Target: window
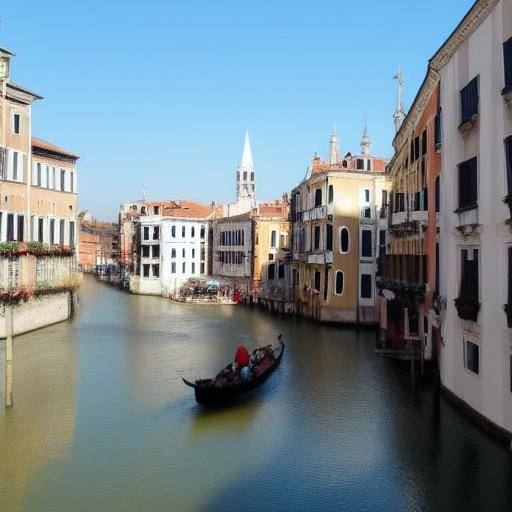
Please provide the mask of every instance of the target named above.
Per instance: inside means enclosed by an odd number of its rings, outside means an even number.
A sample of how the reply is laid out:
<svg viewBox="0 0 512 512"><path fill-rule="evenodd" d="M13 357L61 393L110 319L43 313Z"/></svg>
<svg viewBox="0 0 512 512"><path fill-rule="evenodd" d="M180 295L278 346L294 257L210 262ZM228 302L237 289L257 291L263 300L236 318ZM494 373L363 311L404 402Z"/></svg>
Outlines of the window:
<svg viewBox="0 0 512 512"><path fill-rule="evenodd" d="M247 173L245 170L243 173L243 181L247 181Z"/></svg>
<svg viewBox="0 0 512 512"><path fill-rule="evenodd" d="M150 256L150 247L146 245L142 245L142 257L147 258L151 257Z"/></svg>
<svg viewBox="0 0 512 512"><path fill-rule="evenodd" d="M269 252L268 259L270 261L274 260L274 254L270 253Z"/></svg>
<svg viewBox="0 0 512 512"><path fill-rule="evenodd" d="M478 82L478 77L476 77L468 83L460 92L460 96L461 116L460 123L462 124L471 121L472 116L478 114L478 103L479 99Z"/></svg>
<svg viewBox="0 0 512 512"><path fill-rule="evenodd" d="M478 345L467 340L463 340L463 347L464 367L475 374L479 374L479 347Z"/></svg>
<svg viewBox="0 0 512 512"><path fill-rule="evenodd" d="M349 231L347 227L342 227L340 230L340 251L343 255L349 252L349 242L350 240L349 235Z"/></svg>
<svg viewBox="0 0 512 512"><path fill-rule="evenodd" d="M322 191L320 188L316 188L318 189L315 189L315 201L314 206L317 207L318 207L322 205Z"/></svg>
<svg viewBox="0 0 512 512"><path fill-rule="evenodd" d="M415 160L419 159L420 155L420 139L418 135L414 140L414 158Z"/></svg>
<svg viewBox="0 0 512 512"><path fill-rule="evenodd" d="M7 241L14 241L14 215L12 214L7 214Z"/></svg>
<svg viewBox="0 0 512 512"><path fill-rule="evenodd" d="M59 243L64 246L65 225L65 222L62 218L59 222Z"/></svg>
<svg viewBox="0 0 512 512"><path fill-rule="evenodd" d="M143 206L141 208L141 215L144 215L145 217L146 213L146 208L147 207Z"/></svg>
<svg viewBox="0 0 512 512"><path fill-rule="evenodd" d="M268 280L274 280L275 278L275 263L272 263L268 265Z"/></svg>
<svg viewBox="0 0 512 512"><path fill-rule="evenodd" d="M320 248L320 225L319 227L318 225L314 227L314 249L317 250Z"/></svg>
<svg viewBox="0 0 512 512"><path fill-rule="evenodd" d="M503 44L504 60L504 70L505 90L512 88L512 37Z"/></svg>
<svg viewBox="0 0 512 512"><path fill-rule="evenodd" d="M422 192L423 198L423 210L426 211L428 210L428 189L425 187Z"/></svg>
<svg viewBox="0 0 512 512"><path fill-rule="evenodd" d="M176 250L177 249L173 248L171 250L171 258L176 258Z"/></svg>
<svg viewBox="0 0 512 512"><path fill-rule="evenodd" d="M471 302L478 303L479 299L479 290L478 249L463 249L461 252L461 278L459 298Z"/></svg>
<svg viewBox="0 0 512 512"><path fill-rule="evenodd" d="M61 191L65 191L65 170L61 170L60 173L60 189Z"/></svg>
<svg viewBox="0 0 512 512"><path fill-rule="evenodd" d="M148 264L143 264L143 277L148 278L150 275L150 265Z"/></svg>
<svg viewBox="0 0 512 512"><path fill-rule="evenodd" d="M195 274L195 262L192 262L191 267L191 273L194 274Z"/></svg>
<svg viewBox="0 0 512 512"><path fill-rule="evenodd" d="M55 219L50 219L49 236L51 246L55 244Z"/></svg>
<svg viewBox="0 0 512 512"><path fill-rule="evenodd" d="M320 291L321 281L321 274L319 271L315 271L314 278L314 288L316 291Z"/></svg>
<svg viewBox="0 0 512 512"><path fill-rule="evenodd" d="M153 277L159 277L159 269L160 265L158 264L152 264L152 273Z"/></svg>
<svg viewBox="0 0 512 512"><path fill-rule="evenodd" d="M74 174L72 170L70 173L70 192L74 193Z"/></svg>
<svg viewBox="0 0 512 512"><path fill-rule="evenodd" d="M195 248L192 248L191 252L192 258L195 258Z"/></svg>
<svg viewBox="0 0 512 512"><path fill-rule="evenodd" d="M441 139L442 135L442 126L441 122L442 118L442 110L439 106L435 119L434 130L434 142L436 146L436 149L439 149L441 145L442 141Z"/></svg>
<svg viewBox="0 0 512 512"><path fill-rule="evenodd" d="M368 230L362 230L361 235L362 239L361 246L361 256L363 257L367 257L371 258L372 256L372 231Z"/></svg>
<svg viewBox="0 0 512 512"><path fill-rule="evenodd" d="M20 242L24 240L24 215L19 214L17 218L17 238L16 236L17 241L21 241Z"/></svg>
<svg viewBox="0 0 512 512"><path fill-rule="evenodd" d="M254 172L251 172L250 176L250 180L253 181L254 181Z"/></svg>
<svg viewBox="0 0 512 512"><path fill-rule="evenodd" d="M344 287L344 275L342 271L341 270L337 270L335 276L335 294L338 295L342 295Z"/></svg>
<svg viewBox="0 0 512 512"><path fill-rule="evenodd" d="M205 236L205 226L201 226L200 229L200 239L203 240L204 240Z"/></svg>
<svg viewBox="0 0 512 512"><path fill-rule="evenodd" d="M327 224L326 227L326 250L328 251L332 251L333 247L333 228L332 224Z"/></svg>
<svg viewBox="0 0 512 512"><path fill-rule="evenodd" d="M50 188L50 166L47 165L46 168L46 187L49 188Z"/></svg>
<svg viewBox="0 0 512 512"><path fill-rule="evenodd" d="M366 169L367 171L371 171L371 159L367 159L366 164L367 162Z"/></svg>
<svg viewBox="0 0 512 512"><path fill-rule="evenodd" d="M194 238L195 236L195 228L193 225L191 228L191 238Z"/></svg>
<svg viewBox="0 0 512 512"><path fill-rule="evenodd" d="M153 240L159 240L159 226L154 226L153 229Z"/></svg>
<svg viewBox="0 0 512 512"><path fill-rule="evenodd" d="M361 274L361 298L365 298L370 299L372 298L372 275L370 274Z"/></svg>
<svg viewBox="0 0 512 512"><path fill-rule="evenodd" d="M143 238L144 240L148 240L150 239L149 234L149 228L148 226L144 226L143 229Z"/></svg>
<svg viewBox="0 0 512 512"><path fill-rule="evenodd" d="M181 235L183 239L186 235L186 230L185 226L182 226L182 235Z"/></svg>
<svg viewBox="0 0 512 512"><path fill-rule="evenodd" d="M20 134L20 125L21 123L20 114L14 114L13 117L13 130L14 134Z"/></svg>
<svg viewBox="0 0 512 512"><path fill-rule="evenodd" d="M174 238L176 237L176 227L174 224L171 228L171 237Z"/></svg>
<svg viewBox="0 0 512 512"><path fill-rule="evenodd" d="M285 275L285 268L284 264L279 264L278 269L278 278L280 279L284 279Z"/></svg>
<svg viewBox="0 0 512 512"><path fill-rule="evenodd" d="M275 246L276 248L276 238L277 234L275 230L272 230L271 232L271 236L270 247L274 248Z"/></svg>
<svg viewBox="0 0 512 512"><path fill-rule="evenodd" d="M186 273L186 262L183 262L182 265L182 273Z"/></svg>
<svg viewBox="0 0 512 512"><path fill-rule="evenodd" d="M359 159L356 159L356 170L364 170L364 161L365 160L357 158Z"/></svg>
<svg viewBox="0 0 512 512"><path fill-rule="evenodd" d="M182 248L182 258L185 258L186 256L186 252L185 248Z"/></svg>
<svg viewBox="0 0 512 512"><path fill-rule="evenodd" d="M200 264L200 274L204 274L205 272L205 264L206 263L202 262Z"/></svg>
<svg viewBox="0 0 512 512"><path fill-rule="evenodd" d="M171 262L171 274L175 274L176 272L176 262Z"/></svg>
<svg viewBox="0 0 512 512"><path fill-rule="evenodd" d="M435 252L435 291L439 293L440 285L440 260L439 243L436 243Z"/></svg>
<svg viewBox="0 0 512 512"><path fill-rule="evenodd" d="M74 221L70 221L69 224L69 244L71 248L74 248L75 246L75 223Z"/></svg>
<svg viewBox="0 0 512 512"><path fill-rule="evenodd" d="M459 164L458 169L458 200L459 198L458 205L459 209L469 209L477 207L477 157L473 157L473 158Z"/></svg>
<svg viewBox="0 0 512 512"><path fill-rule="evenodd" d="M427 152L427 132L425 129L422 133L421 146L421 155L425 155Z"/></svg>
<svg viewBox="0 0 512 512"><path fill-rule="evenodd" d="M440 212L440 177L438 174L435 179L435 212Z"/></svg>
<svg viewBox="0 0 512 512"><path fill-rule="evenodd" d="M333 185L329 185L328 190L328 203L331 204L333 203Z"/></svg>
<svg viewBox="0 0 512 512"><path fill-rule="evenodd" d="M154 212L154 215L159 215L160 211L160 206L154 206L153 208Z"/></svg>
<svg viewBox="0 0 512 512"><path fill-rule="evenodd" d="M37 163L37 170L36 181L36 185L40 187L42 182L42 176L41 163Z"/></svg>
<svg viewBox="0 0 512 512"><path fill-rule="evenodd" d="M382 229L380 230L379 231L379 245L381 246L385 246L386 244L386 230Z"/></svg>
<svg viewBox="0 0 512 512"><path fill-rule="evenodd" d="M512 196L512 136L509 136L504 140L505 146L506 173L507 189L507 194Z"/></svg>
<svg viewBox="0 0 512 512"><path fill-rule="evenodd" d="M44 219L40 217L38 220L38 242L43 243L44 239L43 240L44 230Z"/></svg>
<svg viewBox="0 0 512 512"><path fill-rule="evenodd" d="M13 175L12 177L15 182L18 178L18 152L14 151L13 154Z"/></svg>

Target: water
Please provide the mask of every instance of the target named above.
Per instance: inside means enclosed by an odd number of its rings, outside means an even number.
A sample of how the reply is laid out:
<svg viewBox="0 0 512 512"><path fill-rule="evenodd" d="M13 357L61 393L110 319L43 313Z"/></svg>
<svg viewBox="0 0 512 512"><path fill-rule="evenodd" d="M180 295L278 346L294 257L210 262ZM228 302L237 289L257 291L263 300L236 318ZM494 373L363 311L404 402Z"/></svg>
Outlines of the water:
<svg viewBox="0 0 512 512"><path fill-rule="evenodd" d="M0 511L181 511L272 510L287 511L512 510L512 453L479 430L443 400L436 409L433 390L426 385L412 393L407 371L393 362L373 355L374 331L316 325L306 321L277 317L243 307L178 305L160 298L132 296L87 278L83 289L77 318L15 339L14 400L13 410L0 409ZM211 376L232 358L237 343L264 344L275 338L279 332L284 334L288 346L281 367L252 398L227 409L210 411L195 404L192 390L181 383L180 377ZM6 351L1 347L2 371Z"/></svg>

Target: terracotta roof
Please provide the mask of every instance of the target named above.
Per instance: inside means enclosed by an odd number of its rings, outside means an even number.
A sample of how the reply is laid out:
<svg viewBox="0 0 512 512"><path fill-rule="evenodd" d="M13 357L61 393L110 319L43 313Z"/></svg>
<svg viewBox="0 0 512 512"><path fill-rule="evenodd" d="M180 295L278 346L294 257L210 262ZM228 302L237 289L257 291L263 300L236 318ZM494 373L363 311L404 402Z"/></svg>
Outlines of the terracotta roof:
<svg viewBox="0 0 512 512"><path fill-rule="evenodd" d="M365 172L385 172L386 161L383 158L363 155L359 156L355 156L348 152L347 155L343 158L339 164L329 164L325 161L315 154L311 166L311 175L321 174L326 172L347 171L352 171L364 173ZM360 158L370 158L372 161L372 171L361 170L357 170L356 160Z"/></svg>
<svg viewBox="0 0 512 512"><path fill-rule="evenodd" d="M177 200L175 201L168 201L166 205L163 208L163 216L184 218L188 217L193 218L209 218L214 213L214 209L210 206L204 205L193 201L185 200Z"/></svg>
<svg viewBox="0 0 512 512"><path fill-rule="evenodd" d="M71 157L77 159L79 158L79 156L69 151L36 137L32 137L32 147L59 154Z"/></svg>

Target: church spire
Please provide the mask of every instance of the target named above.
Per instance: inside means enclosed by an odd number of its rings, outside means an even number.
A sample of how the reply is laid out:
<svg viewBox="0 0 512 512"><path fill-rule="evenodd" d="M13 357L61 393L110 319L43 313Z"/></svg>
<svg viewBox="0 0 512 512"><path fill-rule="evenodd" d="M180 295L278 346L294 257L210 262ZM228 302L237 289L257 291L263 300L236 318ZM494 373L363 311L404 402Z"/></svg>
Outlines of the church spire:
<svg viewBox="0 0 512 512"><path fill-rule="evenodd" d="M336 127L334 122L333 122L330 140L329 141L329 147L328 164L332 166L333 165L339 164L340 160L339 151L339 140L336 131Z"/></svg>
<svg viewBox="0 0 512 512"><path fill-rule="evenodd" d="M371 141L368 135L367 122L365 119L365 124L363 133L362 138L360 143L361 155L366 155L366 156L370 155L371 145Z"/></svg>
<svg viewBox="0 0 512 512"><path fill-rule="evenodd" d="M403 91L404 75L400 65L398 71L393 77L393 79L397 80L398 87L397 98L397 108L393 115L396 133L399 129L406 115L403 106Z"/></svg>
<svg viewBox="0 0 512 512"><path fill-rule="evenodd" d="M248 132L246 130L242 155L240 163L237 169L237 203L241 199L247 198L255 200L255 174L252 154Z"/></svg>

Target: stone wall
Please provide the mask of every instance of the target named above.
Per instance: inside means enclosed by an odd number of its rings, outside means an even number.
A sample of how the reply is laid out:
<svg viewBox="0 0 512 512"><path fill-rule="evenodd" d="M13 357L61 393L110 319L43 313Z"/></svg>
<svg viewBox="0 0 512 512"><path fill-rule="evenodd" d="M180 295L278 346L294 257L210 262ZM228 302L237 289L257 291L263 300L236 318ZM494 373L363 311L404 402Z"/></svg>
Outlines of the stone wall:
<svg viewBox="0 0 512 512"><path fill-rule="evenodd" d="M18 335L44 327L70 318L72 312L69 292L64 292L58 294L29 299L27 302L20 302L20 304L12 306L13 310L13 334ZM0 305L0 338L6 338L6 308L11 306Z"/></svg>

